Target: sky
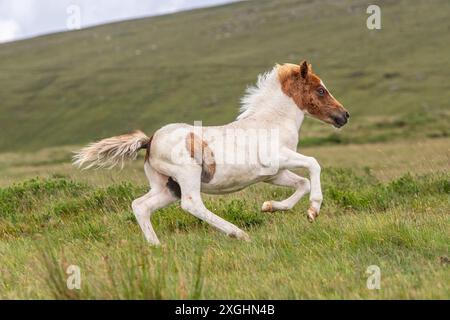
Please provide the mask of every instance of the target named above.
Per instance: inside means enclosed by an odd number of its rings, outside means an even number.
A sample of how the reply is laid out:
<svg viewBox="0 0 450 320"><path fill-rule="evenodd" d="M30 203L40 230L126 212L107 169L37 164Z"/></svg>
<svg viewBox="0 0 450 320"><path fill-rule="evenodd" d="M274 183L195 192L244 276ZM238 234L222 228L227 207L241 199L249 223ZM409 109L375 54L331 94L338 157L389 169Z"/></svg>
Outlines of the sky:
<svg viewBox="0 0 450 320"><path fill-rule="evenodd" d="M0 43L18 40L44 34L83 28L94 25L135 18L158 15L196 8L217 5L232 2L237 0L0 0Z"/></svg>

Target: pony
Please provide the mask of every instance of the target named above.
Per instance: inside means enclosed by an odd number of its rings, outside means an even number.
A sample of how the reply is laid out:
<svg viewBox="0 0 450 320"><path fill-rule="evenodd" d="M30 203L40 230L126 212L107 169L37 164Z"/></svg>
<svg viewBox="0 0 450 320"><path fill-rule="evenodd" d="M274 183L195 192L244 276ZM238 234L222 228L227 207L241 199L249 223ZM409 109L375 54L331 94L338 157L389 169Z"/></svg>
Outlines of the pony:
<svg viewBox="0 0 450 320"><path fill-rule="evenodd" d="M297 152L300 128L305 116L316 118L337 128L344 126L348 121L350 115L340 102L333 96L319 77L313 72L311 64L303 60L300 64L277 64L269 71L259 76L256 86L249 87L241 101L240 113L235 121L221 126L203 126L175 123L166 125L149 136L140 131L104 139L90 144L76 153L73 158L73 164L81 168L102 167L111 168L125 160L136 159L139 150L145 150L144 170L150 185L150 191L132 202L131 207L146 240L153 245L161 244L150 221L153 212L181 200L181 208L229 236L248 241L248 234L233 224L221 218L206 208L200 194L222 194L237 191L257 182L264 182L275 185L294 188L293 195L281 201L271 200L263 202L261 210L267 212L291 209L305 194L309 193L310 206L306 213L309 221L313 222L318 216L323 199L320 180L321 168L316 159ZM309 179L299 176L290 170L305 167L309 173Z"/></svg>

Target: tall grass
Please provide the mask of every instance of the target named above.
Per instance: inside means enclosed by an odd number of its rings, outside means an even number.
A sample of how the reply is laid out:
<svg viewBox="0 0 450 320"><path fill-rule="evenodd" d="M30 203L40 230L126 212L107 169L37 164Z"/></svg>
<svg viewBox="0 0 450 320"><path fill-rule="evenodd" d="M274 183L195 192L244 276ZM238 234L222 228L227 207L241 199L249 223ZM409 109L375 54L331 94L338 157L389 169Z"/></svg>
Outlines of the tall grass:
<svg viewBox="0 0 450 320"><path fill-rule="evenodd" d="M39 261L43 267L44 284L53 299L59 299L173 299L201 299L203 295L204 275L202 271L202 259L203 251L198 251L196 255L196 262L190 270L182 267L173 252L167 249L148 248L148 246L134 246L121 253L105 254L100 257L100 264L96 264L96 269L86 266L80 266L82 279L80 289L70 289L67 285L67 277L66 271L69 265L63 249L58 255L57 250L59 243L48 241L37 249L40 254ZM96 282L90 282L93 277Z"/></svg>

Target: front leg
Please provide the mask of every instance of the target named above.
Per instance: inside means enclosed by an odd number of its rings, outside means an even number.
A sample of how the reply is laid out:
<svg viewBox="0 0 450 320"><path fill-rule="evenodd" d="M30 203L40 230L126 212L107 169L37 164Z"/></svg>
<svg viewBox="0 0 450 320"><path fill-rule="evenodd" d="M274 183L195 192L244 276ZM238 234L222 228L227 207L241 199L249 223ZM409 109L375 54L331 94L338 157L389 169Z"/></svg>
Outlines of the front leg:
<svg viewBox="0 0 450 320"><path fill-rule="evenodd" d="M292 209L297 202L307 193L310 191L310 183L308 179L301 177L294 173L288 170L282 170L279 174L265 182L280 186L289 187L295 188L295 192L288 198L282 201L267 201L263 203L262 210L264 212L271 212L279 210L288 210Z"/></svg>
<svg viewBox="0 0 450 320"><path fill-rule="evenodd" d="M310 197L310 207L307 213L308 219L311 223L316 218L319 213L321 205L323 198L321 188L320 176L321 168L319 164L315 158L306 156L286 148L281 151L280 158L280 169L286 169L305 168L309 171L310 177L311 188Z"/></svg>

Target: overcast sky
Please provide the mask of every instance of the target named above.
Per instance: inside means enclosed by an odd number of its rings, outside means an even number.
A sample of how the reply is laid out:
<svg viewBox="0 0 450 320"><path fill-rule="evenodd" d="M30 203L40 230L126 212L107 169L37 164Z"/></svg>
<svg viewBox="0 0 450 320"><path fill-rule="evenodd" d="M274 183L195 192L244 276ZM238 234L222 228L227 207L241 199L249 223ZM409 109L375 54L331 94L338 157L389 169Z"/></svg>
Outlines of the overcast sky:
<svg viewBox="0 0 450 320"><path fill-rule="evenodd" d="M0 42L6 42L59 31L65 31L78 26L82 28L94 25L146 16L159 15L194 8L217 5L237 0L0 0Z"/></svg>

